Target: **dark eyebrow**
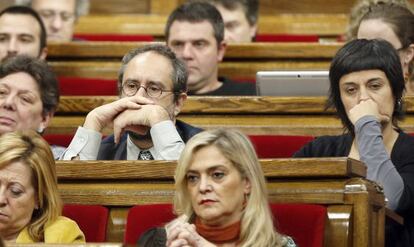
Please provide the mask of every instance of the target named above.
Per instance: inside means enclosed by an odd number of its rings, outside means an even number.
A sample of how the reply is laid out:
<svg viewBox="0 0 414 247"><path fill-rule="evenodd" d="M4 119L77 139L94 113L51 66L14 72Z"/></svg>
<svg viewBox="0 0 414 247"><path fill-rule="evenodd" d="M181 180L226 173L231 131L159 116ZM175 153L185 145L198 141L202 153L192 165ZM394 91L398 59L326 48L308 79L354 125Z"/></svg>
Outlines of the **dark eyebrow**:
<svg viewBox="0 0 414 247"><path fill-rule="evenodd" d="M213 166L208 168L207 171L208 172L210 172L217 169L222 168L227 170L228 168L223 165L215 165ZM199 173L198 171L192 170L191 169L186 172L188 173Z"/></svg>
<svg viewBox="0 0 414 247"><path fill-rule="evenodd" d="M21 34L18 36L25 38L30 38L34 40L35 38L33 35L29 34Z"/></svg>
<svg viewBox="0 0 414 247"><path fill-rule="evenodd" d="M368 82L380 81L384 81L383 78L377 77L379 78L373 78L368 80L367 82L370 83Z"/></svg>
<svg viewBox="0 0 414 247"><path fill-rule="evenodd" d="M367 83L375 81L384 81L383 78L379 77L374 77L376 78L372 78L367 81ZM347 81L343 83L343 85L356 84L355 82L351 81Z"/></svg>

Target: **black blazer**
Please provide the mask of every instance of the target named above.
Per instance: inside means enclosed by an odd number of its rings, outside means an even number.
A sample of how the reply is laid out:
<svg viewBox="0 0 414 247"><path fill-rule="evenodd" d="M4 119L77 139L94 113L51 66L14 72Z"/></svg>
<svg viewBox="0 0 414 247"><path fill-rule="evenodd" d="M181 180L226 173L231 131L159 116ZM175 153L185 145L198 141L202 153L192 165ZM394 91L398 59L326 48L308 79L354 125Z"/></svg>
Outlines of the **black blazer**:
<svg viewBox="0 0 414 247"><path fill-rule="evenodd" d="M127 156L127 133L123 134L119 143L117 144L114 143L114 137L115 136L111 135L102 140L98 154L97 160L126 160ZM179 120L176 120L176 127L179 134L185 143L193 136L198 133L202 131L202 129L192 126L183 122Z"/></svg>

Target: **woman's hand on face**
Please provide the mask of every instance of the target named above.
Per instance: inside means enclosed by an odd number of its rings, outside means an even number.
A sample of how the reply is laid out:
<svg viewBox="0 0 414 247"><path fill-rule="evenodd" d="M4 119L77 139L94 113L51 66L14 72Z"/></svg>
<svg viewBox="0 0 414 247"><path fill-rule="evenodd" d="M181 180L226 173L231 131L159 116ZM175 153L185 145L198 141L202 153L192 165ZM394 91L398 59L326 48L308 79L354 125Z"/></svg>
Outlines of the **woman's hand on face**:
<svg viewBox="0 0 414 247"><path fill-rule="evenodd" d="M367 99L362 101L358 104L353 107L349 112L349 119L354 126L356 122L361 118L369 115L373 116L377 118L379 122L384 123L391 121L390 117L381 113L377 103L371 99Z"/></svg>
<svg viewBox="0 0 414 247"><path fill-rule="evenodd" d="M168 235L167 240L167 247L177 247L181 246L196 247L216 247L215 245L209 242L198 234L196 231L196 228L194 224L185 223L177 225L174 229L170 230L170 235Z"/></svg>

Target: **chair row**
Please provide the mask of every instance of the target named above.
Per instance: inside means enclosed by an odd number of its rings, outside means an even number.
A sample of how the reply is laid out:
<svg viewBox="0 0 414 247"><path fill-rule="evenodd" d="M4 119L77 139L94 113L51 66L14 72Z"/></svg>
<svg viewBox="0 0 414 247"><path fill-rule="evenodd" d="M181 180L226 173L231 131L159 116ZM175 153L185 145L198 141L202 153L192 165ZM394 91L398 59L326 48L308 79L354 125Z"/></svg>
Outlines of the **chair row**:
<svg viewBox="0 0 414 247"><path fill-rule="evenodd" d="M282 233L292 237L298 246L307 247L319 247L323 246L324 232L327 219L327 210L325 206L310 204L279 204L271 203L270 205L274 218L274 225L277 230ZM155 227L161 227L175 218L171 204L148 204L146 205L138 205L134 206L128 210L127 220L124 239L124 243L128 245L134 245L142 234L149 229ZM63 210L63 215L72 219L77 222L82 231L84 232L87 242L105 242L109 214L109 210L105 206L93 205L67 204Z"/></svg>
<svg viewBox="0 0 414 247"><path fill-rule="evenodd" d="M256 152L259 158L286 158L290 157L304 145L315 137L309 136L295 136L273 135L250 135L249 137L255 147ZM56 145L65 147L69 146L70 142L74 135L56 134L48 134L44 136L50 145Z"/></svg>

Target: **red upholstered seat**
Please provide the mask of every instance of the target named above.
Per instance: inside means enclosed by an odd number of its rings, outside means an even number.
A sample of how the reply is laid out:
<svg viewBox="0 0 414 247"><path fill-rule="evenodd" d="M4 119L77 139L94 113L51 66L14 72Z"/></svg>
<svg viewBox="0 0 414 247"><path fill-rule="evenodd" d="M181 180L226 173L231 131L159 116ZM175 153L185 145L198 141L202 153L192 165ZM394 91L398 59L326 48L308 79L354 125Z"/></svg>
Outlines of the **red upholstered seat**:
<svg viewBox="0 0 414 247"><path fill-rule="evenodd" d="M67 77L59 77L60 94L68 96L72 95L101 95L105 96L110 95L118 95L117 86L117 82L115 79L109 80L110 79L89 78Z"/></svg>
<svg viewBox="0 0 414 247"><path fill-rule="evenodd" d="M325 222L327 214L325 206L305 204L271 204L271 209L276 219L274 224L278 231L292 237L298 246L305 247L319 247L323 246L323 242ZM141 234L151 228L159 226L163 226L175 218L173 213L171 204L153 204L149 205L138 205L131 208L128 213L124 243L129 245L136 244Z"/></svg>
<svg viewBox="0 0 414 247"><path fill-rule="evenodd" d="M108 219L109 211L106 207L97 205L89 205L69 204L64 205L62 215L70 218L76 222L85 235L87 242L105 242L106 238L106 231Z"/></svg>
<svg viewBox="0 0 414 247"><path fill-rule="evenodd" d="M294 240L297 246L304 247L319 247L323 246L325 223L327 216L327 212L326 207L320 205L306 204L271 204L271 210L276 220L274 220L274 224L277 230L282 233L292 237Z"/></svg>
<svg viewBox="0 0 414 247"><path fill-rule="evenodd" d="M175 216L173 213L171 204L151 204L149 205L137 205L131 208L128 213L124 241L125 244L130 245L136 245L139 238L143 233L151 228L156 227L161 227L175 218Z"/></svg>
<svg viewBox="0 0 414 247"><path fill-rule="evenodd" d="M59 146L68 147L73 137L73 135L71 134L46 134L42 137L51 145L55 145Z"/></svg>
<svg viewBox="0 0 414 247"><path fill-rule="evenodd" d="M303 34L305 35L299 34L257 34L256 38L255 39L256 42L319 42L319 36L317 35L309 35Z"/></svg>
<svg viewBox="0 0 414 247"><path fill-rule="evenodd" d="M249 135L249 137L255 147L256 152L259 158L286 158L290 157L304 145L315 138L311 136L294 136L272 135Z"/></svg>

